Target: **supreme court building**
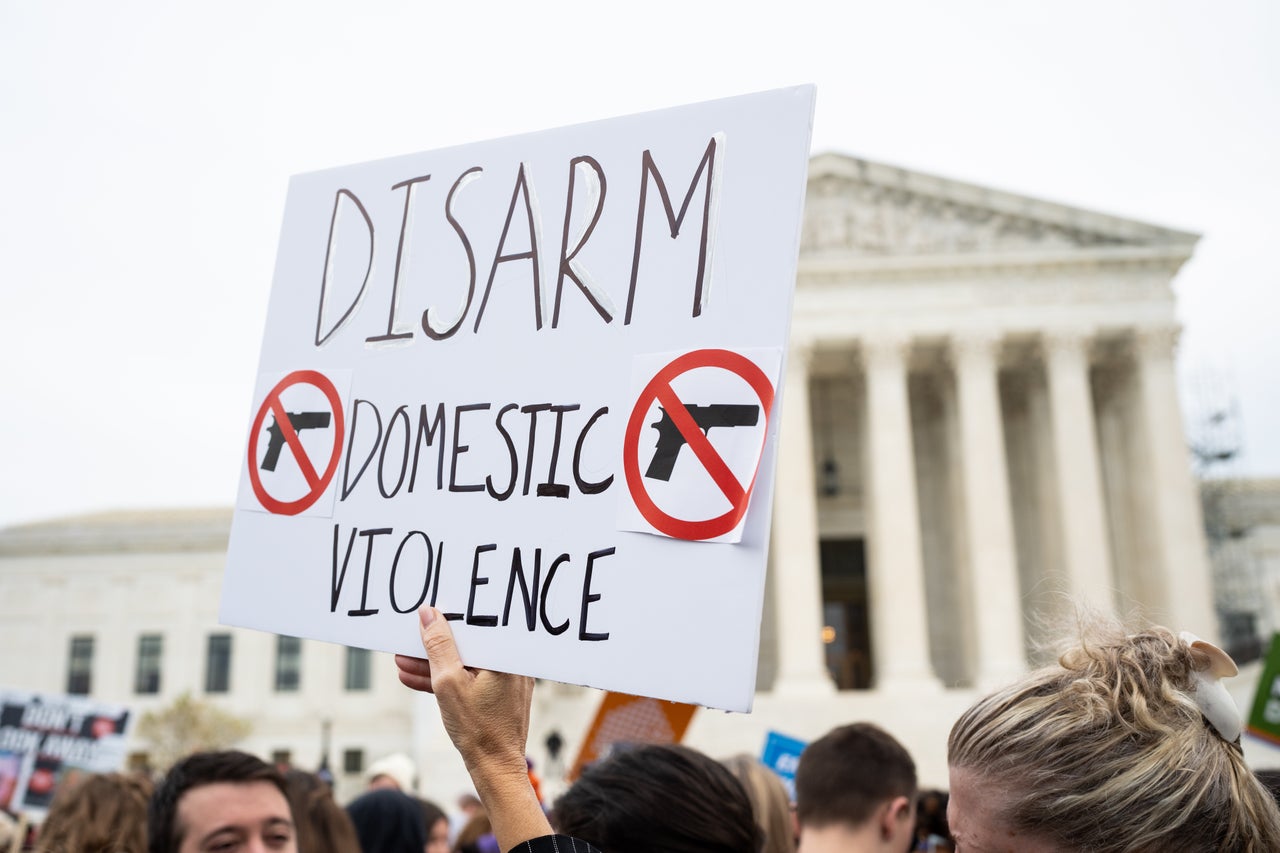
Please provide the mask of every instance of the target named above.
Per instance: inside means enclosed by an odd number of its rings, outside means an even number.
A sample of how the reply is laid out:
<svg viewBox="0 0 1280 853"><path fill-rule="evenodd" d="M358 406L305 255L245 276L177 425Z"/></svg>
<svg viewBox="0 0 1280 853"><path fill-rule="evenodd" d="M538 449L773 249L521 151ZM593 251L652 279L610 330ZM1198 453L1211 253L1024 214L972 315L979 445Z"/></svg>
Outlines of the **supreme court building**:
<svg viewBox="0 0 1280 853"><path fill-rule="evenodd" d="M773 546L774 615L788 630L777 634L770 676L775 688L835 681L839 688L891 688L897 683L987 687L1024 670L1043 629L1036 617L1069 611L1072 600L1126 613L1137 607L1158 621L1210 635L1216 632L1199 512L1177 398L1174 364L1177 330L1171 281L1197 242L1188 234L835 155L813 158L785 397ZM823 655L807 639L821 634Z"/></svg>
<svg viewBox="0 0 1280 853"><path fill-rule="evenodd" d="M1185 444L1175 379L1177 326L1172 280L1194 250L1196 235L834 154L820 154L812 161L783 405L769 577L755 709L751 715L698 711L684 740L716 757L759 752L768 731L810 741L843 721L873 720L902 740L917 759L922 785L946 786L945 741L952 722L980 693L1042 660L1041 644L1081 602L1215 638L1218 633L1198 501ZM25 525L0 532L0 684L58 693L78 685L99 698L147 710L188 691L254 720L245 749L315 767L323 724L341 795L356 791L365 762L397 750L418 762L422 793L448 804L468 783L428 697L401 689L388 656L368 660L350 649L217 626L217 595L231 511L125 513ZM600 699L598 691L544 682L536 692L530 751L553 790L558 788L545 743L555 731L570 762ZM155 678L141 679L143 645Z"/></svg>

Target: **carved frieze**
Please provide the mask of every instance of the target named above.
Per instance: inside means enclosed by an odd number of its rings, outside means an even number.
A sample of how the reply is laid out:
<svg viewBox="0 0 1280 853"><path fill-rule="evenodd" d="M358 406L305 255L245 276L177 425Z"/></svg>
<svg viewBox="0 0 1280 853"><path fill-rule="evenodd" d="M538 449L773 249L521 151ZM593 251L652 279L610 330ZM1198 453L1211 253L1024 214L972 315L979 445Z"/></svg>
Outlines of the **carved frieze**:
<svg viewBox="0 0 1280 853"><path fill-rule="evenodd" d="M984 207L828 174L815 176L810 180L802 239L802 251L819 252L835 250L866 255L911 255L1055 249L1119 245L1125 242L1118 237Z"/></svg>

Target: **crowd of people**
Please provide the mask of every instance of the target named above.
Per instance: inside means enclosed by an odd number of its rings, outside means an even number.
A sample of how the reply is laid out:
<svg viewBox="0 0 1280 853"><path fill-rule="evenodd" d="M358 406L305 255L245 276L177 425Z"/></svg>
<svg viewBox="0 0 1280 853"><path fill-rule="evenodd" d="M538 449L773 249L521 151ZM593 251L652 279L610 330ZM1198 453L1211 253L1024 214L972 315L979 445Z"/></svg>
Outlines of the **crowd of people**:
<svg viewBox="0 0 1280 853"><path fill-rule="evenodd" d="M0 810L0 853L34 850L44 853L224 853L255 850L319 853L487 853L497 845L482 807L474 794L461 795L453 818L433 802L415 796L416 774L412 761L402 753L389 756L368 768L366 789L343 807L335 798L330 777L290 767L273 766L246 752L230 750L195 753L178 762L155 783L147 772L82 774L60 789L44 821L19 839L20 824Z"/></svg>
<svg viewBox="0 0 1280 853"><path fill-rule="evenodd" d="M1232 659L1212 644L1157 627L1131 632L1104 620L1088 625L1053 664L979 700L953 725L948 742L949 790L919 791L913 758L888 731L863 721L839 726L806 746L796 771L793 800L779 778L750 755L717 760L682 745L635 745L592 765L546 810L524 758L533 681L526 677L466 668L460 661L448 622L429 606L420 612L425 658L396 657L402 683L436 695L446 730L462 757L478 794L452 819L441 807L416 797L413 766L396 757L372 766L366 791L342 807L327 784L313 773L282 771L243 751L200 752L179 762L156 783L128 774L93 775L56 798L34 845L42 853L488 853L555 851L618 853L909 853L913 851L992 853L1280 852L1280 811L1271 790L1242 760L1240 716L1220 680L1237 672Z"/></svg>

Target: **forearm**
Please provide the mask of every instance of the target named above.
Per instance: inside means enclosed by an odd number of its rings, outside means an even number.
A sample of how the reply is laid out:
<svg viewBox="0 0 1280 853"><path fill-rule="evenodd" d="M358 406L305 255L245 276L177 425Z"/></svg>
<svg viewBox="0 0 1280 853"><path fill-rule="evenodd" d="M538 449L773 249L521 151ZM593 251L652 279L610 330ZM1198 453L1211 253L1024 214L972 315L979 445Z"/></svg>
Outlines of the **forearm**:
<svg viewBox="0 0 1280 853"><path fill-rule="evenodd" d="M550 834L551 828L528 778L526 766L521 756L518 762L510 760L499 762L488 760L467 761L467 765L478 795L484 805L500 850L507 851L531 839Z"/></svg>

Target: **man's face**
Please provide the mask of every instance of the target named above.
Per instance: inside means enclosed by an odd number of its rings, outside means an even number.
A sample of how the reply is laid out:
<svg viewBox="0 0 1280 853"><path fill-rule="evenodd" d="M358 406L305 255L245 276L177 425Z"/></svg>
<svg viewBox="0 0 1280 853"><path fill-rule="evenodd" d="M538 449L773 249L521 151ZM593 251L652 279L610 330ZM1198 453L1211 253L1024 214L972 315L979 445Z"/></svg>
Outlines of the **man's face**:
<svg viewBox="0 0 1280 853"><path fill-rule="evenodd" d="M187 791L179 800L176 814L180 843L177 853L297 853L294 827L288 802L276 786L268 781L221 782L198 786Z"/></svg>

